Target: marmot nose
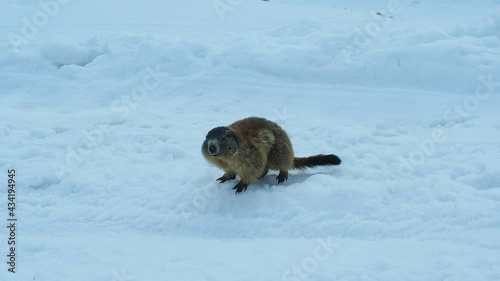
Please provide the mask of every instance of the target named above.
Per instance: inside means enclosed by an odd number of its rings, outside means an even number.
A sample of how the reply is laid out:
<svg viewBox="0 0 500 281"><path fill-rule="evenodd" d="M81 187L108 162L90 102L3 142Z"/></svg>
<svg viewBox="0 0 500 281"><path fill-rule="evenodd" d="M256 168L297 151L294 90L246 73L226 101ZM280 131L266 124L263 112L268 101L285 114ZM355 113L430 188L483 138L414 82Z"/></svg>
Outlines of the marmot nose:
<svg viewBox="0 0 500 281"><path fill-rule="evenodd" d="M218 154L219 152L218 146L214 143L213 142L209 142L208 146L208 150L209 154L213 156Z"/></svg>

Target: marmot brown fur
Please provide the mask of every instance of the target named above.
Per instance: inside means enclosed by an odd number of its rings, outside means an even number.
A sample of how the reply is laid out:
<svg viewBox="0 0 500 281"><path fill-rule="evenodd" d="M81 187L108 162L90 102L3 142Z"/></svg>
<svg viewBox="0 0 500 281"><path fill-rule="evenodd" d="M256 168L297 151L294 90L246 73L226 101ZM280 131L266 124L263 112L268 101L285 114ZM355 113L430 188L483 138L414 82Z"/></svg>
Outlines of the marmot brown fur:
<svg viewBox="0 0 500 281"><path fill-rule="evenodd" d="M342 161L335 155L317 155L309 157L295 157L291 142L285 131L277 124L263 118L251 117L236 122L227 127L217 127L209 131L202 146L202 154L208 161L224 170L224 175L217 179L221 183L235 178L237 174L242 179L234 188L237 194L246 190L248 185L257 179L265 176L269 170L279 170L278 183L284 182L288 177L288 169L304 169L308 167L327 165L339 165Z"/></svg>

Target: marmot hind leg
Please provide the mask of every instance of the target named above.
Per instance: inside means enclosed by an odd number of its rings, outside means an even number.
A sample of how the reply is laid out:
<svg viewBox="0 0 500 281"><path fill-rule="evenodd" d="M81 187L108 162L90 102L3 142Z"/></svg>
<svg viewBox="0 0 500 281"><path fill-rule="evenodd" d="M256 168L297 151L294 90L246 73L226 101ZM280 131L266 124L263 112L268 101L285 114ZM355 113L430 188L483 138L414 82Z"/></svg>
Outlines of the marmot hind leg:
<svg viewBox="0 0 500 281"><path fill-rule="evenodd" d="M288 179L288 171L286 170L280 170L279 174L276 179L278 180L278 184L281 184L282 183Z"/></svg>
<svg viewBox="0 0 500 281"><path fill-rule="evenodd" d="M274 170L287 170L293 167L294 155L293 148L287 136L283 136L283 141L275 144L275 145L271 150L268 155L268 160L267 164L269 169Z"/></svg>

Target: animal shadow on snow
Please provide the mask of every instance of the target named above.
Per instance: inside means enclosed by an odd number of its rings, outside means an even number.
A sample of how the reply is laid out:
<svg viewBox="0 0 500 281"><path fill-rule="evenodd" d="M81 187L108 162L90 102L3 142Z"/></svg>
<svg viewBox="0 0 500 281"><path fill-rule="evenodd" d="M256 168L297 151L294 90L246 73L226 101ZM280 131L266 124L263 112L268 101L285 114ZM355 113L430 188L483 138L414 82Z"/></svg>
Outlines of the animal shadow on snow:
<svg viewBox="0 0 500 281"><path fill-rule="evenodd" d="M309 172L311 173L303 172L295 174L290 173L287 180L283 184L278 184L276 177L279 174L271 172L262 179L258 179L249 185L248 189L261 190L266 190L270 188L287 188L292 185L297 184L303 183L307 182L307 179L313 176L318 175L335 175L336 171L323 172Z"/></svg>

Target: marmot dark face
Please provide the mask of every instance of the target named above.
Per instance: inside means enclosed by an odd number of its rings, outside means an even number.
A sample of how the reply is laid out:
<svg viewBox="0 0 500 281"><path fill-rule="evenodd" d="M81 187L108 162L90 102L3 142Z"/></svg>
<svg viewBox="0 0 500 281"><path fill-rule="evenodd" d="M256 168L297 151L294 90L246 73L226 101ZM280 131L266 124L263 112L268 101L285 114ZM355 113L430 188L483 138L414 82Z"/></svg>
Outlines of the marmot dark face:
<svg viewBox="0 0 500 281"><path fill-rule="evenodd" d="M202 152L208 156L216 158L222 157L226 157L232 155L237 151L238 147L238 141L236 135L227 127L218 127L209 131L204 142L202 146Z"/></svg>

